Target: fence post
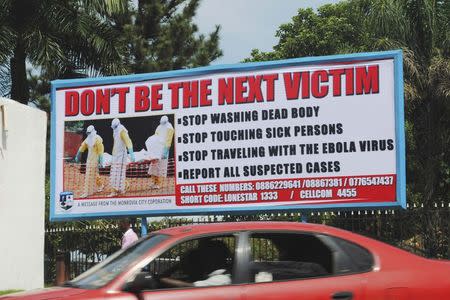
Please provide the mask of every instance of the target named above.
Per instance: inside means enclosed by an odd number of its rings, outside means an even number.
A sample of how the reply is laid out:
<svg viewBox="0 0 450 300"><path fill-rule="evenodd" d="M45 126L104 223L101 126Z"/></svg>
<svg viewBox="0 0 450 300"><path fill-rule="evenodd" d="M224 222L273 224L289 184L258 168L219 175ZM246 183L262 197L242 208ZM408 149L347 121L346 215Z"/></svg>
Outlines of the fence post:
<svg viewBox="0 0 450 300"><path fill-rule="evenodd" d="M302 210L300 219L301 223L307 223L308 221L308 211L303 211Z"/></svg>
<svg viewBox="0 0 450 300"><path fill-rule="evenodd" d="M56 280L55 284L58 286L69 280L69 276L70 272L69 268L70 264L70 256L68 260L68 256L67 253L58 252L56 255Z"/></svg>
<svg viewBox="0 0 450 300"><path fill-rule="evenodd" d="M142 237L146 236L148 232L147 229L148 225L147 221L147 217L143 216L141 219L141 237Z"/></svg>

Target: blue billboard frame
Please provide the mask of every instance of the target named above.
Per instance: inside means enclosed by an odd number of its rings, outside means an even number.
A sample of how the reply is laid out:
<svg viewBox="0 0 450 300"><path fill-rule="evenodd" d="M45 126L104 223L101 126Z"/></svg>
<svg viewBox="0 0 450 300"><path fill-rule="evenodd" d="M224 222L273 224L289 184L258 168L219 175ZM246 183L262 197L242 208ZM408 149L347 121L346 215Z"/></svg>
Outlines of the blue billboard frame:
<svg viewBox="0 0 450 300"><path fill-rule="evenodd" d="M185 215L234 214L246 214L294 211L318 211L355 210L401 208L406 209L406 175L405 152L404 103L403 68L403 58L401 49L390 51L311 57L299 58L265 62L256 62L225 65L218 65L188 69L153 73L95 78L56 80L51 82L51 145L50 172L51 176L50 199L50 221L63 221L98 218L105 218L129 216L162 216ZM71 214L60 216L55 213L56 192L55 188L56 138L56 111L55 98L57 89L75 87L138 82L158 79L205 75L216 72L251 71L283 67L342 62L352 62L374 60L382 60L385 59L394 59L395 126L396 144L396 171L397 175L396 190L396 202L353 203L337 204L305 205L282 205L242 207L204 208L168 210L135 211Z"/></svg>

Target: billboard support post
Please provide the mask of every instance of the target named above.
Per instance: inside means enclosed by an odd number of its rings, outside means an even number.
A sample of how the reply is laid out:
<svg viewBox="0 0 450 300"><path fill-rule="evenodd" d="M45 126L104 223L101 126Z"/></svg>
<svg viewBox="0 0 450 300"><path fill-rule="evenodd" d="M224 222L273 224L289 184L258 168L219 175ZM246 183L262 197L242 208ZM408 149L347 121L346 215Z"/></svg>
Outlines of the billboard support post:
<svg viewBox="0 0 450 300"><path fill-rule="evenodd" d="M148 227L147 218L146 216L142 216L141 221L141 237L143 237L147 235L148 233Z"/></svg>

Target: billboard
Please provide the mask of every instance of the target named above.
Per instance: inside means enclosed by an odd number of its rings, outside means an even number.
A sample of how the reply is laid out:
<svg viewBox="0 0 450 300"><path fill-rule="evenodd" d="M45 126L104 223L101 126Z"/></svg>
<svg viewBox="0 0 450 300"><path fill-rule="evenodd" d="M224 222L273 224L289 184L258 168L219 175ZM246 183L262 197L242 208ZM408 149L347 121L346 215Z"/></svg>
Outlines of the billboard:
<svg viewBox="0 0 450 300"><path fill-rule="evenodd" d="M56 220L127 215L170 215L301 210L389 207L405 207L405 161L402 58L401 50L384 52L316 57L257 63L249 63L124 76L52 81L51 219Z"/></svg>

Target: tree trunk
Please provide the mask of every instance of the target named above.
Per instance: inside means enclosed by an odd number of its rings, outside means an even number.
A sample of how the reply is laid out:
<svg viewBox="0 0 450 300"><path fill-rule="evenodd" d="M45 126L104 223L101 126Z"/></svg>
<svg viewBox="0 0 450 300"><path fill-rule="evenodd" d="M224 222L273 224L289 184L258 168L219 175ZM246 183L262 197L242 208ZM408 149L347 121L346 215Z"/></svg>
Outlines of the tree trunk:
<svg viewBox="0 0 450 300"><path fill-rule="evenodd" d="M10 59L11 77L11 98L24 104L28 104L30 95L29 90L27 78L26 67L26 55L25 48L21 40L19 39L14 50L14 56Z"/></svg>

